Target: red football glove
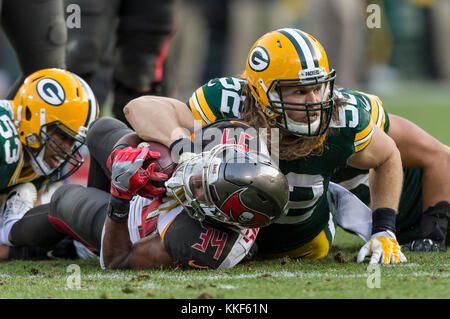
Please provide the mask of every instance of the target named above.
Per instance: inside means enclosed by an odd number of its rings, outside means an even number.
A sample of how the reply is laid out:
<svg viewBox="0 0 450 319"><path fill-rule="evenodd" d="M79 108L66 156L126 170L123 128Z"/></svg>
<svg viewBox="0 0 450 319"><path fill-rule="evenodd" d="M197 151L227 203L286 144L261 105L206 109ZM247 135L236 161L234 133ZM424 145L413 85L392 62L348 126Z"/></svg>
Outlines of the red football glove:
<svg viewBox="0 0 450 319"><path fill-rule="evenodd" d="M150 164L146 169L142 167L146 160L151 159L160 158L160 153L152 151L147 147L141 148L133 148L128 146L126 148L114 150L107 159L107 166L111 171L111 187L110 191L113 196L121 199L130 200L136 194L152 199L162 197L165 192L165 187L155 187L148 182L152 181L163 181L169 179L166 174L158 172L154 172L155 163Z"/></svg>

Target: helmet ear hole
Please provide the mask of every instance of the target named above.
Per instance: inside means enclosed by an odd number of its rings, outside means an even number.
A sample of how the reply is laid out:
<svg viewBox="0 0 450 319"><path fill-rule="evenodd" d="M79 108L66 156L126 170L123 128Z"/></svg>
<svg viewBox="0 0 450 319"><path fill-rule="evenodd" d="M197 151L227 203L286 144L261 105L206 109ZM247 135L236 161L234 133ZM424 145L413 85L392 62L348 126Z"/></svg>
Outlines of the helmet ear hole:
<svg viewBox="0 0 450 319"><path fill-rule="evenodd" d="M27 106L26 105L25 114L25 119L28 121L30 121L32 116L32 113L29 107Z"/></svg>

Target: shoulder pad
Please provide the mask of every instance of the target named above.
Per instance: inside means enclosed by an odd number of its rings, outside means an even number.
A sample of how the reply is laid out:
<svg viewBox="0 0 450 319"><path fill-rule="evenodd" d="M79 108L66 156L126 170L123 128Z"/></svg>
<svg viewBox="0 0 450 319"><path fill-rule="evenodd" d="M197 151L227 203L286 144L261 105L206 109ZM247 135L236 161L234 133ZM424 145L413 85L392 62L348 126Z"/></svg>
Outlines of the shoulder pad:
<svg viewBox="0 0 450 319"><path fill-rule="evenodd" d="M242 89L246 82L244 79L233 77L224 77L222 78L216 78L209 81L194 92L187 103L188 106L197 119L202 122L202 125L214 122L218 119L233 118L239 117L240 109L242 104L243 98L241 94Z"/></svg>

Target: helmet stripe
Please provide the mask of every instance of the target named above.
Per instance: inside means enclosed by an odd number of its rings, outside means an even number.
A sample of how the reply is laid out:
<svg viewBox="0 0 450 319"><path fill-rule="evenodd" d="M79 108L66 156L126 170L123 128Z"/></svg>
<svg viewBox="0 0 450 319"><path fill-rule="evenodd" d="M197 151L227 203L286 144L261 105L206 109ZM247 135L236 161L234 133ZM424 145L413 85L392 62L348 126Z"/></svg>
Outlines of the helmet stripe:
<svg viewBox="0 0 450 319"><path fill-rule="evenodd" d="M316 53L316 52L313 47L311 42L305 34L305 33L299 30L294 30L301 36L308 46L308 47L310 50L311 51L314 63L314 65L317 69L319 66L318 59Z"/></svg>
<svg viewBox="0 0 450 319"><path fill-rule="evenodd" d="M92 90L88 84L80 77L76 74L72 73L79 81L86 92L87 93L89 106L88 115L86 119L86 121L84 125L87 129L89 125L89 124L93 122L97 117L97 104L95 96Z"/></svg>
<svg viewBox="0 0 450 319"><path fill-rule="evenodd" d="M298 32L292 29L284 28L286 29L280 29L277 31L286 36L293 45L296 50L302 65L302 70L308 69L312 69L316 67L317 58L315 58L315 52L312 48L311 44L307 38L302 35ZM318 62L317 65L318 67Z"/></svg>

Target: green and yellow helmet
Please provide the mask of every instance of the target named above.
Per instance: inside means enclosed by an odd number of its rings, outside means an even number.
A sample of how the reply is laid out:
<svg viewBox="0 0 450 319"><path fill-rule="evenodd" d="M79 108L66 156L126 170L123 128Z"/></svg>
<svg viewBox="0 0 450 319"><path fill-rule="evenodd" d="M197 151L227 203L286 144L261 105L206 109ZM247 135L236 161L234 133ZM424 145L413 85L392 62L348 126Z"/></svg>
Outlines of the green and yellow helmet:
<svg viewBox="0 0 450 319"><path fill-rule="evenodd" d="M27 77L14 98L11 102L14 117L13 119L19 134L19 139L30 156L33 168L38 174L46 176L55 181L70 175L84 162L77 149L85 142L87 127L99 116L99 109L97 101L90 87L82 78L66 70L52 68L37 71ZM50 168L43 160L44 149L46 145L56 149L62 162L59 168L55 170ZM64 134L73 140L74 146L72 152L68 153L52 139L52 135L56 133Z"/></svg>
<svg viewBox="0 0 450 319"><path fill-rule="evenodd" d="M246 64L246 70L242 76L247 78L249 87L260 108L269 119L277 119L276 125L281 129L295 135L306 136L318 136L323 134L328 128L331 118L333 106L333 91L335 76L335 70L330 70L326 53L321 44L313 37L307 33L298 29L282 28L265 34L254 43L249 52ZM286 103L283 99L281 92L281 87L296 87L309 86L322 83L323 100L318 103ZM319 121L304 123L295 122L286 115L286 110L309 112L314 111L321 111Z"/></svg>

